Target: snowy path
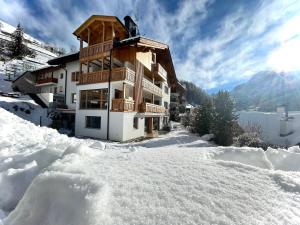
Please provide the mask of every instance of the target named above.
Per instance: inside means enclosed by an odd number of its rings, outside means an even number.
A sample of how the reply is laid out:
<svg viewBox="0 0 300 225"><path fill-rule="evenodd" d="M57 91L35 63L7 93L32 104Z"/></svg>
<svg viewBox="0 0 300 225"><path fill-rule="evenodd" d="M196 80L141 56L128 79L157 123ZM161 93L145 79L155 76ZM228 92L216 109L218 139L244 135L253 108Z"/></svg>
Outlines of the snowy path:
<svg viewBox="0 0 300 225"><path fill-rule="evenodd" d="M291 153L300 149L294 148L289 151L269 149L266 153L259 149L251 148L217 147L184 131L174 131L160 138L137 143L122 144L114 143L103 144L97 141L69 138L51 129L37 127L5 111L0 108L0 211L10 211L17 206L3 221L5 225L64 225L133 224L296 224L300 224L300 178L299 153Z"/></svg>

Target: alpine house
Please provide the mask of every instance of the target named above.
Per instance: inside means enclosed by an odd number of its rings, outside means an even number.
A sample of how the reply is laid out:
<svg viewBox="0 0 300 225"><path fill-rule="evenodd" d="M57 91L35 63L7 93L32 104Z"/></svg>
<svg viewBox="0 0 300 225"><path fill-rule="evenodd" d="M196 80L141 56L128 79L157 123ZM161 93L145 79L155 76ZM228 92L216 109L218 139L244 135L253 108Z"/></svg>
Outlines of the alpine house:
<svg viewBox="0 0 300 225"><path fill-rule="evenodd" d="M169 122L170 89L178 84L168 45L139 35L138 27L131 17L126 16L124 25L116 16L93 15L77 28L73 33L80 42L80 52L56 58L49 61L49 67L34 71L35 85L39 92L38 97L44 96L42 101L46 102L46 106L60 112L65 121L61 124L75 130L75 135L79 137L88 137L118 141L124 141L140 137L157 135L157 131L163 128Z"/></svg>

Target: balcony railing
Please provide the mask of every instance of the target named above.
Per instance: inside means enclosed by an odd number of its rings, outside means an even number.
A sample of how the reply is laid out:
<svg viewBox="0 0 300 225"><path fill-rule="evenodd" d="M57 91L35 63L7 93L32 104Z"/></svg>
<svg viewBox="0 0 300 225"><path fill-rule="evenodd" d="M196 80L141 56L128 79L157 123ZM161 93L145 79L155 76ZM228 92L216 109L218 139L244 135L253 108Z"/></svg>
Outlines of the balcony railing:
<svg viewBox="0 0 300 225"><path fill-rule="evenodd" d="M99 71L88 73L84 73L80 75L79 84L87 84L100 83L104 83L109 81L109 71L107 70L103 70L105 71ZM124 81L122 80L128 81L134 83L135 81L135 72L130 69L126 67L121 67L123 68L115 68L112 70L112 74L111 81Z"/></svg>
<svg viewBox="0 0 300 225"><path fill-rule="evenodd" d="M110 50L113 46L113 41L111 40L105 42L93 45L83 48L80 51L80 60L83 61L91 60L99 58L101 58L105 52L109 52Z"/></svg>
<svg viewBox="0 0 300 225"><path fill-rule="evenodd" d="M145 103L145 102L140 104L140 112L145 113L145 112L156 113L165 113L166 111L165 107L163 106L153 104L149 103Z"/></svg>
<svg viewBox="0 0 300 225"><path fill-rule="evenodd" d="M144 89L158 96L162 96L162 89L146 79L145 77L143 80L143 85Z"/></svg>
<svg viewBox="0 0 300 225"><path fill-rule="evenodd" d="M134 102L133 100L125 99L112 99L112 104L111 111L122 112L130 111L134 111Z"/></svg>
<svg viewBox="0 0 300 225"><path fill-rule="evenodd" d="M51 83L49 84L53 83L57 83L58 81L58 79L57 78L47 77L48 78L38 79L36 82L36 84L39 85L46 84Z"/></svg>
<svg viewBox="0 0 300 225"><path fill-rule="evenodd" d="M156 64L152 64L152 69L154 73L159 75L165 80L167 80L167 73L165 69L158 63L154 63Z"/></svg>
<svg viewBox="0 0 300 225"><path fill-rule="evenodd" d="M135 72L127 67L123 67L121 68L117 68L113 69L112 74L112 81L118 81L125 80L129 81L133 83L135 82Z"/></svg>

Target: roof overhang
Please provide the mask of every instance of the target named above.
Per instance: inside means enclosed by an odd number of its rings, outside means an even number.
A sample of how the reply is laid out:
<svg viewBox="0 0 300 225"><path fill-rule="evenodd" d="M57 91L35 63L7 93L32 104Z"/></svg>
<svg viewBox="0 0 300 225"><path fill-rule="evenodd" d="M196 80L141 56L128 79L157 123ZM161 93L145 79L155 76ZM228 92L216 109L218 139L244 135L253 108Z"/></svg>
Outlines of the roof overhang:
<svg viewBox="0 0 300 225"><path fill-rule="evenodd" d="M32 71L31 73L36 75L46 73L53 72L63 67L59 66L51 66L53 65L45 67Z"/></svg>
<svg viewBox="0 0 300 225"><path fill-rule="evenodd" d="M90 17L76 29L73 33L77 38L82 38L83 41L87 42L87 38L85 34L84 36L84 32L86 32L87 28L88 28L93 24L99 22L109 22L114 24L114 27L122 32L126 33L127 36L128 34L128 32L126 28L123 23L119 20L119 18L115 16L99 15L93 15Z"/></svg>
<svg viewBox="0 0 300 225"><path fill-rule="evenodd" d="M61 65L71 62L79 60L79 52L75 52L77 53L73 53L57 57L50 60L48 62L49 65Z"/></svg>

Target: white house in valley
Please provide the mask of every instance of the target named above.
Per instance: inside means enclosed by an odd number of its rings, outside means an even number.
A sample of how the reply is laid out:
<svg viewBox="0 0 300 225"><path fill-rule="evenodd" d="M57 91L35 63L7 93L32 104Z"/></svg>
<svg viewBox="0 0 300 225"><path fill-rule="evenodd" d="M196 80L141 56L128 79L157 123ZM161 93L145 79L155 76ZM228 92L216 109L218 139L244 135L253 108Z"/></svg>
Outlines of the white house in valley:
<svg viewBox="0 0 300 225"><path fill-rule="evenodd" d="M74 129L77 137L88 137L118 141L124 141L140 137L157 135L157 131L169 122L169 112L171 88L175 87L178 83L168 45L145 37L139 36L137 26L129 16L124 17L125 25L115 16L104 16L94 15L77 28L74 34L80 41L80 52L52 59L48 62L49 66L32 72L35 78L35 92L32 97L36 96L48 106L58 112L62 127Z"/></svg>

